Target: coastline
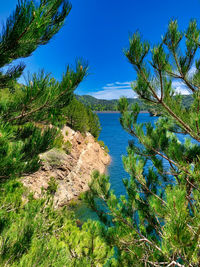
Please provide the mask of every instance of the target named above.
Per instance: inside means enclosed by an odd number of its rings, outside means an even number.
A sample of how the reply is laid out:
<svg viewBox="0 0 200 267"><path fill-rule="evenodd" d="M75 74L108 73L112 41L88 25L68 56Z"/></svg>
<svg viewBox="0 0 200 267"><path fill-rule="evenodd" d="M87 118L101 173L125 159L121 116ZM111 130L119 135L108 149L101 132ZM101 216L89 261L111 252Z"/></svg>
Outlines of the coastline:
<svg viewBox="0 0 200 267"><path fill-rule="evenodd" d="M97 114L110 113L120 113L120 111L92 111ZM149 111L141 111L139 112L144 114L145 113L149 113Z"/></svg>

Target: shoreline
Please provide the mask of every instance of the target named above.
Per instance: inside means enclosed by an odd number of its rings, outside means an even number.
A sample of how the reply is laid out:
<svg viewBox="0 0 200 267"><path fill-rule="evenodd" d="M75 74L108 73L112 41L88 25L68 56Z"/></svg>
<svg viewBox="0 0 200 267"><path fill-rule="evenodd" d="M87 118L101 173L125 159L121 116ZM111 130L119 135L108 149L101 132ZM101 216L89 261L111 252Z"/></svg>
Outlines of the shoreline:
<svg viewBox="0 0 200 267"><path fill-rule="evenodd" d="M93 112L98 114L99 112L99 114L106 113L112 114L113 113L120 113L120 111L93 111ZM140 113L144 114L149 113L151 112L147 111L140 111Z"/></svg>

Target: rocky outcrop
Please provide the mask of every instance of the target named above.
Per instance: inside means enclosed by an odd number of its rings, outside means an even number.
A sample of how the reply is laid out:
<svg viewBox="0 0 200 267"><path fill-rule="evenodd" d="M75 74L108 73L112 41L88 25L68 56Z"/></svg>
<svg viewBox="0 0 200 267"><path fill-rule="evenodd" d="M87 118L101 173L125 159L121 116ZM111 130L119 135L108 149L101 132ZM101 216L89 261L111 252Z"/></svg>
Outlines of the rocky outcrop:
<svg viewBox="0 0 200 267"><path fill-rule="evenodd" d="M107 165L110 163L110 157L89 132L84 137L81 133L73 131L70 127L64 127L62 130L64 141L63 149L53 149L45 153L40 155L42 166L38 171L22 179L23 184L31 190L36 198L41 197L42 191L48 189L50 179L54 180L57 186L56 192L54 196L54 201L55 207L66 205L71 200L78 197L80 193L88 190L88 184L91 178L92 171L97 170L101 173L105 173Z"/></svg>

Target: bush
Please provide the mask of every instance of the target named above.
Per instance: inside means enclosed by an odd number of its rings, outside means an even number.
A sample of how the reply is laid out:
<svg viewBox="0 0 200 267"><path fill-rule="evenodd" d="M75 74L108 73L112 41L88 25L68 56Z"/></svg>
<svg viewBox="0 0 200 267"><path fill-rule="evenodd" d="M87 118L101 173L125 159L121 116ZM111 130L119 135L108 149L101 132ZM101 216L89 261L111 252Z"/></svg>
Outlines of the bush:
<svg viewBox="0 0 200 267"><path fill-rule="evenodd" d="M50 177L50 179L48 183L47 193L51 195L55 195L56 191L57 191L58 185L55 178L54 177Z"/></svg>
<svg viewBox="0 0 200 267"><path fill-rule="evenodd" d="M98 140L99 145L104 149L106 153L109 153L109 149L108 148L102 140Z"/></svg>
<svg viewBox="0 0 200 267"><path fill-rule="evenodd" d="M64 142L64 138L61 132L59 132L59 133L55 139L53 145L53 147L58 148L62 148L63 142Z"/></svg>
<svg viewBox="0 0 200 267"><path fill-rule="evenodd" d="M72 143L68 140L64 143L63 148L63 150L68 154L70 154L72 149Z"/></svg>
<svg viewBox="0 0 200 267"><path fill-rule="evenodd" d="M95 222L89 221L83 224L74 218L74 213L68 209L64 208L57 210L53 208L51 196L45 197L42 199L35 199L31 196L26 196L28 201L22 203L22 198L26 192L22 184L13 180L7 181L4 185L0 184L0 235L0 266L10 266L14 267L23 266L39 266L43 267L58 266L106 266L112 260L114 253L113 249L106 245L103 235L105 230L99 222ZM50 192L55 192L54 178L52 178L52 183ZM79 255L76 257L73 255Z"/></svg>

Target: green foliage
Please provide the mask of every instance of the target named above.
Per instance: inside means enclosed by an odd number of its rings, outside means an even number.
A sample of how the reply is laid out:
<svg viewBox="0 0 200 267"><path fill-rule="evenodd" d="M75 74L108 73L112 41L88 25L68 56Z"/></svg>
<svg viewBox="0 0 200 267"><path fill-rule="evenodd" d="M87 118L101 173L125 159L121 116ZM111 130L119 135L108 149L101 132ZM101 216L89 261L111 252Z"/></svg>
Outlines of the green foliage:
<svg viewBox="0 0 200 267"><path fill-rule="evenodd" d="M88 119L87 112L85 106L74 98L71 102L69 106L63 110L63 112L66 116L67 120L67 125L68 125L73 129L76 131L80 131L82 133L86 133L84 132L88 131Z"/></svg>
<svg viewBox="0 0 200 267"><path fill-rule="evenodd" d="M95 99L97 98L87 95L79 96L81 95L76 95L77 100L79 101L90 108L94 111L118 111L118 100L115 99L113 100ZM145 105L140 99L136 99L128 98L129 107L131 107L132 104L134 104L138 103L139 107L140 105L141 110L145 111L149 109L148 105Z"/></svg>
<svg viewBox="0 0 200 267"><path fill-rule="evenodd" d="M104 266L104 264L114 261L112 259L114 252L104 241L103 235L105 228L98 222L89 221L80 227L72 212L66 209L54 210L52 203L51 196L45 197L36 201L32 196L27 194L22 185L18 182L13 180L0 185L1 192L0 197L0 266L50 266ZM22 195L26 199L22 202Z"/></svg>
<svg viewBox="0 0 200 267"><path fill-rule="evenodd" d="M100 124L99 119L97 115L93 113L89 107L85 107L85 105L80 102L79 102L75 97L67 107L63 109L63 114L66 116L67 120L67 125L76 131L80 131L81 133L90 132L94 137L98 138L100 131Z"/></svg>
<svg viewBox="0 0 200 267"><path fill-rule="evenodd" d="M50 179L48 183L47 193L51 195L55 195L56 191L57 191L58 185L55 178L54 177L50 177Z"/></svg>
<svg viewBox="0 0 200 267"><path fill-rule="evenodd" d="M32 123L27 123L23 126L13 126L7 123L2 123L0 127L0 133L1 131L0 140L1 145L0 154L0 160L1 178L6 179L10 177L13 177L22 173L26 173L34 171L39 167L39 161L38 154L42 153L48 149L52 148L54 139L57 134L57 130L54 128L51 129L47 127L43 130L37 127Z"/></svg>
<svg viewBox="0 0 200 267"><path fill-rule="evenodd" d="M81 192L78 197L79 200L84 200L85 199L85 195L86 193L85 192Z"/></svg>
<svg viewBox="0 0 200 267"><path fill-rule="evenodd" d="M111 189L108 177L95 172L89 190L85 195L92 208L97 212L101 221L89 221L83 225L74 218L74 214L66 209L54 210L52 197L58 188L54 178L50 179L47 196L37 200L28 194L20 182L15 179L21 175L35 171L40 167L39 155L49 149L62 144L58 127L64 124L67 116L67 123L73 128L82 132L90 131L97 138L99 133L99 122L96 115L73 97L73 92L86 75L88 67L78 62L75 70L68 67L60 83L43 71L30 77L26 86L17 84L16 80L22 73L24 65L11 66L14 60L29 56L40 45L46 44L59 30L72 7L66 0L40 0L37 4L33 1L19 1L16 9L3 28L0 39L0 68L8 67L8 71L0 73L0 164L1 175L0 190L0 266L154 266L199 266L200 262L199 252L200 240L200 185L199 180L200 166L199 162L200 154L200 122L199 115L200 61L195 57L199 48L199 31L196 21L192 21L185 32L179 32L177 21L171 21L161 43L151 49L148 42L143 42L138 32L131 37L125 54L137 73L137 81L132 84L134 90L145 104L158 112L161 116L154 127L150 124L137 124L137 119L140 109L140 104L131 106L129 100L121 99L118 106L121 112L120 122L124 129L139 140L139 146L130 141L126 157L123 157L124 167L131 177L123 180L127 195L117 198ZM183 82L191 93L189 106L184 106L184 98L174 93L173 81L177 79ZM61 159L54 148L49 155L53 164L59 164ZM187 135L185 142L179 142L180 134ZM194 59L196 67L194 72L191 76ZM151 52L150 66L147 56ZM183 46L185 49L184 53L179 52ZM185 40L185 46L180 44Z"/></svg>
<svg viewBox="0 0 200 267"><path fill-rule="evenodd" d="M108 148L102 140L98 140L99 145L104 149L106 153L109 153L109 149Z"/></svg>
<svg viewBox="0 0 200 267"><path fill-rule="evenodd" d="M66 152L62 150L64 149L58 148L60 149L54 148L50 150L44 154L41 155L41 159L45 162L47 162L48 165L52 167L59 167L62 163L63 159L65 159L66 153Z"/></svg>
<svg viewBox="0 0 200 267"><path fill-rule="evenodd" d="M74 208L78 205L78 200L77 200L74 199L70 201L68 205L69 207L73 209Z"/></svg>
<svg viewBox="0 0 200 267"><path fill-rule="evenodd" d="M68 139L63 145L63 150L68 154L70 154L72 149L72 144Z"/></svg>
<svg viewBox="0 0 200 267"><path fill-rule="evenodd" d="M60 29L62 27L66 17L69 13L71 9L71 5L68 1L62 0L43 1L43 0L36 4L34 1L27 1L19 0L15 10L12 15L8 18L2 29L0 40L0 48L1 46L0 55L0 68L1 68L11 63L15 60L20 58L24 58L30 56L34 52L37 47L41 45L45 45ZM13 83L15 83L16 78L20 77L25 67L25 64L19 64L16 66L10 66L6 72L7 73L0 72L0 88L8 87L13 91Z"/></svg>
<svg viewBox="0 0 200 267"><path fill-rule="evenodd" d="M86 106L90 108L91 108L92 111L117 111L119 110L118 101L117 99L110 100L98 99L88 95L84 95L80 96L81 95L76 95L77 100L84 104ZM128 108L129 112L131 110L131 106L137 104L139 105L141 111L148 111L153 113L151 114L159 114L157 111L157 107L153 107L147 102L145 103L142 99L136 98L127 98L128 104ZM191 105L193 101L193 99L191 95L183 95L182 98L183 105L187 108L189 108Z"/></svg>
<svg viewBox="0 0 200 267"><path fill-rule="evenodd" d="M144 102L161 115L154 126L150 123L138 124L137 119L141 108L137 105L128 108L128 101L122 97L118 105L121 112L120 122L124 129L132 136L137 139L138 143L129 141L127 156L123 157L124 168L130 174L130 178L123 180L126 191L126 196L117 197L110 188L109 178L98 173L94 174L90 187L91 191L87 193L87 199L93 209L98 212L99 217L108 227L109 236L106 237L107 242L116 248L117 252L116 258L120 266L199 266L200 262L199 252L200 240L200 183L199 177L200 165L199 161L200 155L200 130L199 110L200 98L199 92L200 86L200 65L197 57L200 45L199 38L200 31L197 27L196 21L191 21L188 28L184 33L179 31L177 21L171 21L161 43L151 48L148 42L143 42L138 32L129 39L129 48L124 51L127 58L137 72L137 79L132 88ZM177 80L183 82L190 92L190 104L184 105L186 98L176 94L173 84ZM192 65L196 59L196 68ZM181 45L185 40L185 46ZM185 137L185 141L180 141ZM99 202L103 203L100 207ZM181 51L184 46L185 50Z"/></svg>
<svg viewBox="0 0 200 267"><path fill-rule="evenodd" d="M50 151L47 156L45 152L53 147L62 148L63 140L59 129L65 122L65 117L62 110L69 104L73 97L73 92L86 75L87 67L78 61L75 70L68 67L60 82L56 81L50 74L46 74L42 71L29 77L27 85L19 85L16 80L22 73L25 66L21 64L14 67L10 65L16 59L27 57L31 55L39 45L44 45L55 35L62 26L71 8L69 2L65 0L54 0L26 1L20 0L13 15L9 17L1 33L0 40L0 68L8 67L6 72L0 71L0 168L1 172L0 179L0 266L98 266L102 266L112 261L114 252L104 239L105 228L98 222L89 222L84 225L78 225L72 212L66 209L54 210L52 197L56 192L58 186L56 180L51 176L47 190L47 195L37 200L32 197L16 179L22 175L36 171L40 165L39 154L43 153L43 160L49 160L44 158L50 156L51 164L59 164L62 157L61 153L57 153L55 148Z"/></svg>
<svg viewBox="0 0 200 267"><path fill-rule="evenodd" d="M53 144L53 148L54 147L59 149L62 148L64 140L64 137L62 133L60 131L54 140Z"/></svg>
<svg viewBox="0 0 200 267"><path fill-rule="evenodd" d="M88 129L88 131L97 139L98 139L100 132L101 128L99 119L98 115L92 112L92 111L88 106L87 108L88 124L89 131Z"/></svg>
<svg viewBox="0 0 200 267"><path fill-rule="evenodd" d="M13 67L13 60L30 56L36 49L40 45L46 44L59 30L62 26L66 17L71 9L70 3L65 0L59 0L41 1L37 3L33 1L22 1L20 0L13 14L8 19L2 30L0 41L0 55L1 61L0 68L7 67L7 72L0 71L0 147L0 163L1 175L0 179L7 179L25 173L29 173L35 171L39 168L40 164L38 155L55 146L59 146L59 130L54 126L61 126L64 122L63 120L62 109L68 105L73 97L73 92L86 75L87 69L88 68L78 61L75 70L68 67L60 82L56 81L50 74L45 74L43 70L38 74L34 74L28 78L27 85L18 85L16 80L22 73L24 66L20 65ZM53 141L57 136L57 141Z"/></svg>

